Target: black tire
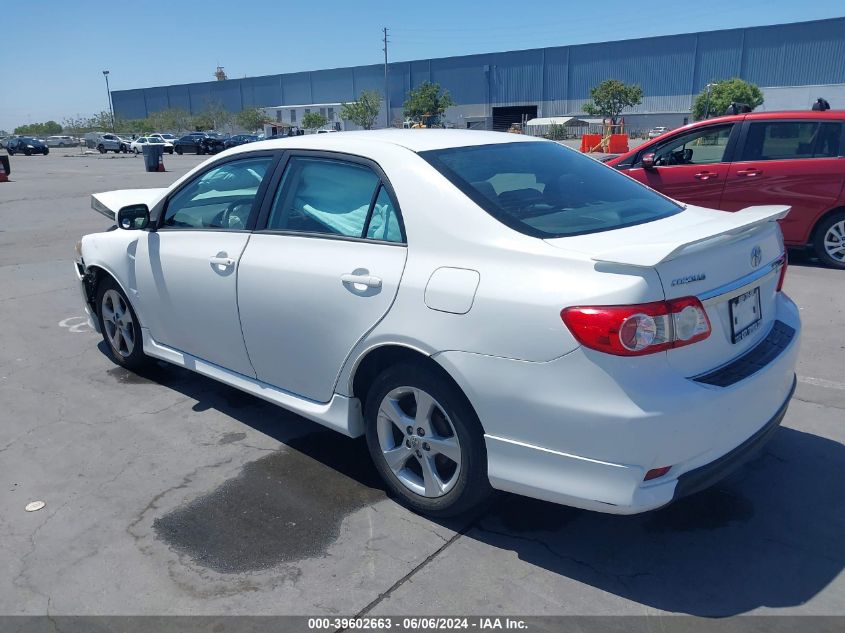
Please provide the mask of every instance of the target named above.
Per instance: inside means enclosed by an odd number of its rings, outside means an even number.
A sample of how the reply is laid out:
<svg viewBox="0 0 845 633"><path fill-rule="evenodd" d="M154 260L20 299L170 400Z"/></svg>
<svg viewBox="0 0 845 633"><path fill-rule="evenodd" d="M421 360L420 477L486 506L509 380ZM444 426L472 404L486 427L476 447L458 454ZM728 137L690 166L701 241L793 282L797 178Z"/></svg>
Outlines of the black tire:
<svg viewBox="0 0 845 633"><path fill-rule="evenodd" d="M196 154L198 155L202 155L205 153L204 149L201 144L198 144L196 150Z"/></svg>
<svg viewBox="0 0 845 633"><path fill-rule="evenodd" d="M169 148L168 151L169 154L172 155L173 155L174 151L173 148Z"/></svg>
<svg viewBox="0 0 845 633"><path fill-rule="evenodd" d="M819 259L825 266L836 269L845 270L845 258L839 260L830 255L825 248L825 237L834 225L845 223L845 212L838 212L827 215L820 220L815 230L814 235L813 246L815 253Z"/></svg>
<svg viewBox="0 0 845 633"><path fill-rule="evenodd" d="M99 144L96 149L100 152L98 153L105 154L106 152L106 150L103 144Z"/></svg>
<svg viewBox="0 0 845 633"><path fill-rule="evenodd" d="M380 475L387 485L390 493L398 502L416 512L434 517L443 518L466 514L481 506L491 498L493 492L487 476L487 458L482 426L467 399L452 381L435 369L430 368L421 363L401 363L383 371L373 382L366 397L365 416L367 442L371 457ZM456 476L457 480L449 491L438 497L427 497L414 492L403 484L388 465L383 455L378 432L378 411L383 400L391 391L401 387L410 387L423 390L435 399L451 423L459 444L461 464Z"/></svg>
<svg viewBox="0 0 845 633"><path fill-rule="evenodd" d="M7 149L7 154L8 152L9 156L13 156L15 155L15 151L10 149Z"/></svg>
<svg viewBox="0 0 845 633"><path fill-rule="evenodd" d="M177 147L175 150L177 154L181 156L183 153L183 152L181 147Z"/></svg>
<svg viewBox="0 0 845 633"><path fill-rule="evenodd" d="M49 154L49 149L47 148L46 147L43 151L43 155L45 155L45 156Z"/></svg>
<svg viewBox="0 0 845 633"><path fill-rule="evenodd" d="M97 288L96 303L97 315L103 339L112 359L117 364L127 369L134 370L140 369L149 364L150 360L143 352L143 344L140 324L137 316L131 304L123 291L113 278L107 276L102 279ZM121 350L117 349L109 336L109 332L114 330L114 324L108 330L104 315L104 299L110 291L117 293L125 304L125 309L131 317L132 349L130 350L125 349Z"/></svg>

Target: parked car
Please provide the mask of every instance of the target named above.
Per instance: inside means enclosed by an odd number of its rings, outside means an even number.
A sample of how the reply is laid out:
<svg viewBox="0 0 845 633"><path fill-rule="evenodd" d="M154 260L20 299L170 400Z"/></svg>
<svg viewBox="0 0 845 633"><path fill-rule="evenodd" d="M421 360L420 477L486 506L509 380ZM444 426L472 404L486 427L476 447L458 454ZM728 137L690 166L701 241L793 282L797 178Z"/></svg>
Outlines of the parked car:
<svg viewBox="0 0 845 633"><path fill-rule="evenodd" d="M174 147L171 143L163 141L160 137L151 136L147 137L142 137L137 138L130 143L130 150L136 154L143 152L144 145L159 145L163 146L163 151L173 155Z"/></svg>
<svg viewBox="0 0 845 633"><path fill-rule="evenodd" d="M225 148L229 148L234 147L248 143L255 142L259 140L258 136L253 134L239 134L241 135L236 135L229 138L224 141Z"/></svg>
<svg viewBox="0 0 845 633"><path fill-rule="evenodd" d="M11 157L19 152L28 156L34 154L41 154L45 155L49 154L49 149L47 145L38 139L23 136L10 139L7 145L6 150Z"/></svg>
<svg viewBox="0 0 845 633"><path fill-rule="evenodd" d="M845 159L845 111L762 112L720 117L697 122L674 131L607 162L636 179L671 197L684 202L727 211L737 211L750 205L781 204L791 205L791 211L781 222L785 243L792 248L811 248L825 265L845 270Z"/></svg>
<svg viewBox="0 0 845 633"><path fill-rule="evenodd" d="M78 140L71 136L63 135L56 135L50 136L46 139L46 145L49 147L74 147L79 145Z"/></svg>
<svg viewBox="0 0 845 633"><path fill-rule="evenodd" d="M182 366L277 404L351 437L365 435L372 459L396 499L418 511L444 517L473 509L497 489L603 512L629 514L655 509L716 482L774 434L793 392L800 325L798 309L782 290L786 261L778 223L787 206L751 207L733 214L678 203L567 147L526 136L462 130L386 130L303 136L239 147L204 162L167 189L113 191L93 195L92 205L120 228L84 236L77 246L76 270L90 320L118 365L135 370L151 357Z"/></svg>
<svg viewBox="0 0 845 633"><path fill-rule="evenodd" d="M146 135L150 138L156 138L160 139L166 143L170 143L172 146L179 139L172 134L166 133L153 133L153 134Z"/></svg>
<svg viewBox="0 0 845 633"><path fill-rule="evenodd" d="M658 137L667 132L669 127L658 126L653 128L649 131L647 135L648 139L653 139Z"/></svg>
<svg viewBox="0 0 845 633"><path fill-rule="evenodd" d="M9 137L0 137L0 148L5 148L7 145L9 141Z"/></svg>
<svg viewBox="0 0 845 633"><path fill-rule="evenodd" d="M108 133L97 136L95 148L102 154L112 150L115 153L128 153L131 142L113 134Z"/></svg>
<svg viewBox="0 0 845 633"><path fill-rule="evenodd" d="M189 153L204 154L213 154L225 149L224 143L224 139L216 135L200 132L196 132L184 136L178 139L174 144L174 148L177 154Z"/></svg>

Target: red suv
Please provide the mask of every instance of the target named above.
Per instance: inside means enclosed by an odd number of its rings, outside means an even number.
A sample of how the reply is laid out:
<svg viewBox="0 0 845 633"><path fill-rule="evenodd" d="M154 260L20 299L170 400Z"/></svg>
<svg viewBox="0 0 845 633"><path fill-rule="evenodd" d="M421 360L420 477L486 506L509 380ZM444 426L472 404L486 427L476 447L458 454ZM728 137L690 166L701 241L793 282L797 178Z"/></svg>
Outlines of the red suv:
<svg viewBox="0 0 845 633"><path fill-rule="evenodd" d="M821 111L763 112L720 117L694 123L664 134L623 155L610 159L607 163L668 196L691 204L728 211L736 211L752 205L779 204L791 205L791 210L781 224L786 244L791 247L812 247L822 263L845 270L845 111Z"/></svg>

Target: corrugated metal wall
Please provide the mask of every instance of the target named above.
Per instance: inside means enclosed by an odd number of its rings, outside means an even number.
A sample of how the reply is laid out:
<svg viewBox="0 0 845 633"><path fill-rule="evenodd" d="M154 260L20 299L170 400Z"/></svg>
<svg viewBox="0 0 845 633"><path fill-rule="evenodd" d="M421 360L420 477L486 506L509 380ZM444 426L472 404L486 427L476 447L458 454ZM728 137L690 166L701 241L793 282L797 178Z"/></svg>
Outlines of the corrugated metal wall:
<svg viewBox="0 0 845 633"><path fill-rule="evenodd" d="M400 108L409 90L428 80L440 83L460 106L482 106L486 115L496 105L538 104L543 115L579 113L592 87L609 77L641 85L645 94L644 102L631 113L687 112L694 96L710 81L738 76L764 87L845 84L845 17L819 21L592 44L403 62L390 64L389 94L394 115ZM344 102L355 99L363 89L385 91L382 65L355 67L112 92L115 113L122 118L142 118L155 111L174 106L198 113L210 102L218 102L234 112L249 106L270 106Z"/></svg>

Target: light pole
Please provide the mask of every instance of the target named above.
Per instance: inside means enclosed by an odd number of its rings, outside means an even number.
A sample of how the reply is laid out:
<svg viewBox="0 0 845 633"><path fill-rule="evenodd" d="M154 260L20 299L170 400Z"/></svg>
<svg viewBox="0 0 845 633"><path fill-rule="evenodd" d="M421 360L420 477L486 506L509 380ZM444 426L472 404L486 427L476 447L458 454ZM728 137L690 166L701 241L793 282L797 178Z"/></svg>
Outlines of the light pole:
<svg viewBox="0 0 845 633"><path fill-rule="evenodd" d="M108 101L109 105L109 109L112 131L114 134L115 130L115 123L109 86L109 81L108 76L110 72L109 70L103 70L102 72L104 76L106 84Z"/></svg>
<svg viewBox="0 0 845 633"><path fill-rule="evenodd" d="M704 119L708 118L709 114L710 97L711 89L719 84L716 83L708 83L706 86L707 90L705 112Z"/></svg>

